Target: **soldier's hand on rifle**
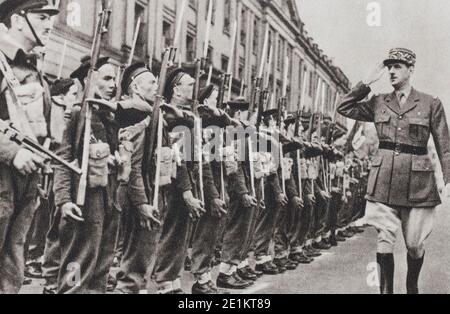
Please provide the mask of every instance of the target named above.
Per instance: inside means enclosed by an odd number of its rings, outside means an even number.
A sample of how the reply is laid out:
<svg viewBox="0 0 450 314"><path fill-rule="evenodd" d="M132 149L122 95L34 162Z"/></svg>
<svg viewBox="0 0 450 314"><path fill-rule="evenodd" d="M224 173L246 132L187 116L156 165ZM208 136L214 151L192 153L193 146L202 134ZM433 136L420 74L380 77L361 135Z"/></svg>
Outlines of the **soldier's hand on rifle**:
<svg viewBox="0 0 450 314"><path fill-rule="evenodd" d="M227 214L226 205L226 203L225 202L218 198L212 200L210 205L211 207L212 215L215 217L221 218L222 216Z"/></svg>
<svg viewBox="0 0 450 314"><path fill-rule="evenodd" d="M244 194L243 196L242 194L242 206L245 208L249 208L254 207L258 205L257 199L248 194Z"/></svg>
<svg viewBox="0 0 450 314"><path fill-rule="evenodd" d="M79 222L84 222L82 215L81 209L76 205L72 203L65 203L61 208L61 210L62 218L68 220L68 219L72 219Z"/></svg>
<svg viewBox="0 0 450 314"><path fill-rule="evenodd" d="M330 199L331 197L328 192L324 191L320 191L321 196L326 199Z"/></svg>
<svg viewBox="0 0 450 314"><path fill-rule="evenodd" d="M138 207L138 208L140 216L140 223L142 228L147 229L150 231L154 230L160 227L161 226L160 215L159 210L156 208L148 204L143 204L139 206Z"/></svg>
<svg viewBox="0 0 450 314"><path fill-rule="evenodd" d="M309 202L314 203L316 202L316 199L314 194L308 194L307 197Z"/></svg>
<svg viewBox="0 0 450 314"><path fill-rule="evenodd" d="M183 198L190 212L190 217L194 220L201 218L201 217L206 211L204 208L204 204L198 199L197 199L193 196L192 191L188 191L183 194Z"/></svg>
<svg viewBox="0 0 450 314"><path fill-rule="evenodd" d="M288 199L286 195L282 193L276 196L276 200L277 204L284 207L285 206L288 204Z"/></svg>
<svg viewBox="0 0 450 314"><path fill-rule="evenodd" d="M264 200L260 200L260 208L263 210L267 209L266 208L265 201Z"/></svg>
<svg viewBox="0 0 450 314"><path fill-rule="evenodd" d="M299 209L303 208L304 207L304 203L302 199L299 197L295 196L292 200L292 205L293 203L294 208Z"/></svg>
<svg viewBox="0 0 450 314"><path fill-rule="evenodd" d="M45 160L39 156L35 154L28 149L22 148L17 153L13 161L14 167L23 175L29 175L35 172L40 168L44 167Z"/></svg>
<svg viewBox="0 0 450 314"><path fill-rule="evenodd" d="M383 63L379 63L376 67L376 68L372 70L366 78L366 79L363 80L363 83L368 86L380 80L383 75L385 72L385 67Z"/></svg>

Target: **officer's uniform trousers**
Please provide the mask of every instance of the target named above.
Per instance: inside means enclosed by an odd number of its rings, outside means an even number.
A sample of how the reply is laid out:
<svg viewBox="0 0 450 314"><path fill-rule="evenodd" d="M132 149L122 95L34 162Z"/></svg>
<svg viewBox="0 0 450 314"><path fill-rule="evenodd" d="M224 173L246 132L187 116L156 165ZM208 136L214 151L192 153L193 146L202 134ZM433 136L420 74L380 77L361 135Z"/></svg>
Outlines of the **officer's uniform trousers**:
<svg viewBox="0 0 450 314"><path fill-rule="evenodd" d="M10 194L14 186L14 212L11 208L11 213L1 213L0 220L0 294L6 293L9 294L17 294L22 286L24 279L25 255L24 248L27 235L35 215L36 208L38 176L25 177L10 168L0 164L0 178L5 178L6 171L12 179L10 189L7 188L8 182L2 181L0 184L0 192L6 191Z"/></svg>

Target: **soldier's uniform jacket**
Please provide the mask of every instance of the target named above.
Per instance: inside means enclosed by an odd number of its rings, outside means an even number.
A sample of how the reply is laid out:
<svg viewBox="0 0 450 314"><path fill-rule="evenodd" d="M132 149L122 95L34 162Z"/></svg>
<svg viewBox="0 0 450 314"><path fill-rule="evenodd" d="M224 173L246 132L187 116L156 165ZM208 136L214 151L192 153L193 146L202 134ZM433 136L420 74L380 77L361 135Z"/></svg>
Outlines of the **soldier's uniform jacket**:
<svg viewBox="0 0 450 314"><path fill-rule="evenodd" d="M367 199L370 201L383 203L392 206L413 207L435 207L441 203L438 191L432 163L429 156L410 152L404 153L400 144L406 145L410 148L426 149L430 136L433 137L442 167L445 183L450 183L450 136L443 106L440 100L412 89L410 96L401 108L395 93L378 95L367 101L363 101L370 93L370 88L360 82L343 100L337 111L344 116L355 120L375 123L380 142L394 143L395 149L380 149L372 161L372 169L368 180Z"/></svg>
<svg viewBox="0 0 450 314"><path fill-rule="evenodd" d="M13 168L12 163L20 147L3 134L0 134L0 216L9 216L12 212L17 201L24 201L37 197L37 184L39 179L37 174L26 177L21 175ZM50 117L50 111L51 103L48 85L36 68L35 64L35 60L30 59L30 56L25 54L23 50L19 49L7 42L0 40L0 50L5 56L19 82L23 84L38 82L43 86L44 90L43 114L48 124ZM8 110L5 95L6 87L2 73L0 75L0 118L7 121L9 120Z"/></svg>

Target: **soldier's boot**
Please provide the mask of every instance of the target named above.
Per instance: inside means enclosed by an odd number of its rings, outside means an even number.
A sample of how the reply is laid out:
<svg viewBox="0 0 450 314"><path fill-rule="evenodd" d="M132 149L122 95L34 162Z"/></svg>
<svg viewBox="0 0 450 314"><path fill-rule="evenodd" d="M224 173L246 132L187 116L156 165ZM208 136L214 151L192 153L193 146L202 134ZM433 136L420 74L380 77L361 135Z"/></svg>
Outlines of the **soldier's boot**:
<svg viewBox="0 0 450 314"><path fill-rule="evenodd" d="M289 256L289 259L295 261L300 264L309 264L313 262L314 260L314 259L309 257L304 253L306 252L297 252L299 253L294 253Z"/></svg>
<svg viewBox="0 0 450 314"><path fill-rule="evenodd" d="M377 262L379 266L379 272L380 290L381 294L394 294L394 269L395 271L394 254L385 254L377 253Z"/></svg>
<svg viewBox="0 0 450 314"><path fill-rule="evenodd" d="M242 279L235 273L231 275L223 274L225 273L220 273L217 279L217 287L225 289L235 289L237 290L244 289L248 288L251 284L248 282Z"/></svg>
<svg viewBox="0 0 450 314"><path fill-rule="evenodd" d="M210 282L203 283L196 282L192 287L192 294L195 295L203 295L218 294L218 290L210 284Z"/></svg>
<svg viewBox="0 0 450 314"><path fill-rule="evenodd" d="M280 269L274 265L270 262L264 262L266 263L256 265L256 270L261 272L265 275L277 275L280 273Z"/></svg>
<svg viewBox="0 0 450 314"><path fill-rule="evenodd" d="M237 274L243 279L249 281L255 281L259 278L256 275L248 271L246 267L244 268L238 268L237 270Z"/></svg>
<svg viewBox="0 0 450 314"><path fill-rule="evenodd" d="M407 278L407 294L419 294L418 283L420 275L424 260L424 256L420 259L412 259L408 253L407 260L408 269Z"/></svg>
<svg viewBox="0 0 450 314"><path fill-rule="evenodd" d="M252 269L248 264L246 267L246 271L249 273L254 275L258 277L258 278L262 276L263 274L263 273L254 269Z"/></svg>
<svg viewBox="0 0 450 314"><path fill-rule="evenodd" d="M313 248L311 247L313 246L305 246L304 249L305 254L309 257L313 257L312 258L316 257L320 257L322 254L318 251Z"/></svg>

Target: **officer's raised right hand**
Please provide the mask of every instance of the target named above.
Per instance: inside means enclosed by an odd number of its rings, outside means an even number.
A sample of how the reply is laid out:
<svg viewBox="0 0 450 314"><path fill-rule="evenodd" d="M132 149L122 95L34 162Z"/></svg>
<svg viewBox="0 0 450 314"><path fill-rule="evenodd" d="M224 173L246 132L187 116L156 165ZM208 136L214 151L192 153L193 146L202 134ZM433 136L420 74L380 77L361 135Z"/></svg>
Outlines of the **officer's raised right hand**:
<svg viewBox="0 0 450 314"><path fill-rule="evenodd" d="M21 148L17 153L13 161L13 166L23 175L29 175L35 172L40 168L44 166L44 159L27 149Z"/></svg>
<svg viewBox="0 0 450 314"><path fill-rule="evenodd" d="M377 68L373 69L367 77L367 78L363 80L363 83L368 86L380 80L381 78L384 74L386 69L385 70L385 66L383 63L379 63L376 67Z"/></svg>
<svg viewBox="0 0 450 314"><path fill-rule="evenodd" d="M83 220L82 215L81 209L75 204L70 202L65 204L61 207L61 212L63 220L64 219L72 219L79 222L84 222L84 218Z"/></svg>

